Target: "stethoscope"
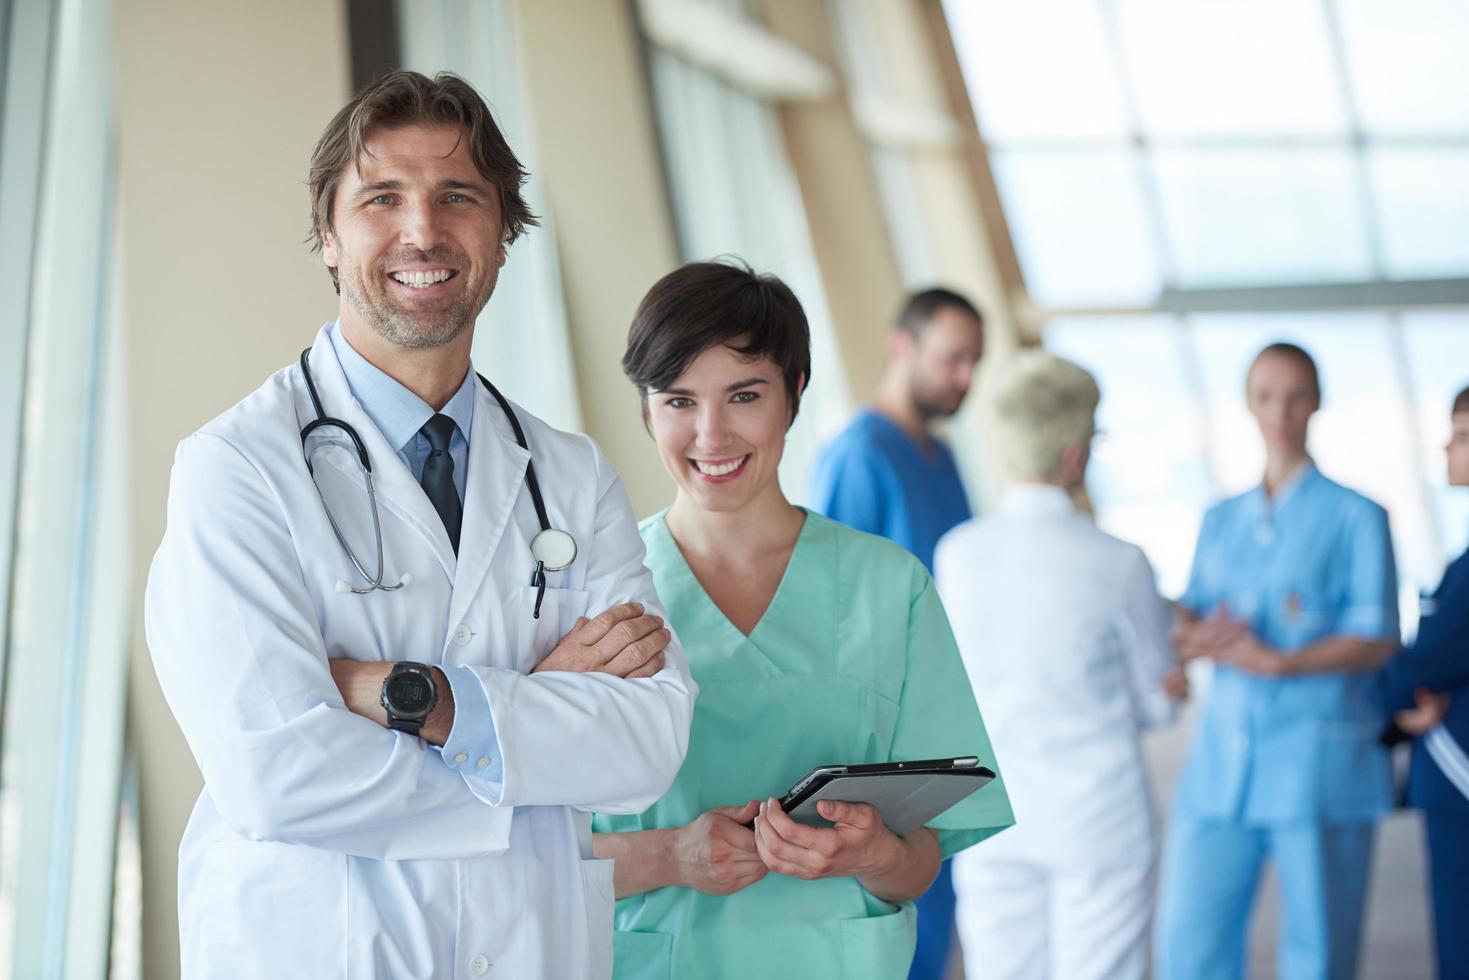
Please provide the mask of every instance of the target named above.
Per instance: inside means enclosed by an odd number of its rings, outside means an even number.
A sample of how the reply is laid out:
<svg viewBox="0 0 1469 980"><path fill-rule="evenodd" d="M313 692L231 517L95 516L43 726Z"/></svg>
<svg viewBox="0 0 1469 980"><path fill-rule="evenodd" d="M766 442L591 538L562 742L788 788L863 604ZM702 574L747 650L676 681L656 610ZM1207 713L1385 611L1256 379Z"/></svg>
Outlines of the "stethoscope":
<svg viewBox="0 0 1469 980"><path fill-rule="evenodd" d="M350 423L326 415L309 367L310 347L301 353L300 365L317 418L301 429L302 450L308 472L336 538L356 570L367 583L366 587L357 587L344 580L338 580L337 591L365 595L377 590L394 592L411 584L412 576L406 572L396 584L384 584L385 564L381 527L370 458L363 441ZM365 479L374 529L377 571L373 574L369 573L346 539L316 479L310 455L306 447L308 437L319 428L335 428L345 433L354 445ZM546 573L563 570L573 562L578 551L574 537L568 532L551 527L532 461L528 459L525 478L541 529L531 542L530 550L536 563L530 585L538 589L532 617L538 620L546 585ZM483 375L476 374L479 380L503 410L514 432L518 445L529 454L528 444L516 414L506 399Z"/></svg>

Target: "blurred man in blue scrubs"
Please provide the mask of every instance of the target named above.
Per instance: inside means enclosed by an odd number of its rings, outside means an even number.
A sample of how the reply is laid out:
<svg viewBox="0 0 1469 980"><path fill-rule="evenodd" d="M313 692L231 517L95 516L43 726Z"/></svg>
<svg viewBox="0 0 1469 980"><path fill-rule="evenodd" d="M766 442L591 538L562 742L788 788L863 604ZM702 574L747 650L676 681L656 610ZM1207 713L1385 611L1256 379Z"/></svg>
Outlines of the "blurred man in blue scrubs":
<svg viewBox="0 0 1469 980"><path fill-rule="evenodd" d="M1433 597L1424 599L1416 642L1395 654L1378 676L1377 694L1384 709L1395 712L1396 727L1419 738L1414 742L1408 789L1408 804L1423 810L1425 815L1439 977L1469 978L1469 750L1469 587L1469 555L1467 551L1450 565ZM1449 485L1469 488L1469 391L1467 387L1455 397L1451 414L1452 435L1445 448Z"/></svg>
<svg viewBox="0 0 1469 980"><path fill-rule="evenodd" d="M1318 374L1310 355L1293 344L1271 344L1257 356L1246 378L1247 399L1266 446L1266 468L1261 486L1214 506L1205 516L1174 639L1182 657L1212 659L1215 666L1194 744L1180 779L1164 856L1155 969L1160 980L1235 980L1244 976L1248 917L1264 863L1270 860L1279 879L1283 911L1277 961L1280 980L1347 980L1355 975L1375 823L1391 806L1389 759L1378 739L1385 717L1372 696L1375 674L1398 644L1397 584L1387 516L1381 506L1323 476L1307 453L1307 430L1322 397Z"/></svg>
<svg viewBox="0 0 1469 980"><path fill-rule="evenodd" d="M932 572L935 546L944 533L971 517L970 507L951 450L931 432L930 425L957 412L966 398L983 348L983 324L978 310L962 295L937 287L917 293L907 301L888 340L888 362L872 403L828 446L817 464L811 496L815 509L851 527L891 539L911 552ZM929 891L918 899L918 944L909 980L941 980L950 951L955 901L948 861Z"/></svg>

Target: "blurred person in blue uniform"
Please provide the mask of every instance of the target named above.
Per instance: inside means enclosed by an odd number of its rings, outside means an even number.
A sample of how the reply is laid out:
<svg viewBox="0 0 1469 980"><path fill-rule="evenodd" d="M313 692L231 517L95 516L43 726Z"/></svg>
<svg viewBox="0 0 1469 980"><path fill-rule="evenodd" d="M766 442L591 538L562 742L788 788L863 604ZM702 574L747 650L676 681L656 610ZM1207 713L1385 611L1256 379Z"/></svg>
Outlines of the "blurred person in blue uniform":
<svg viewBox="0 0 1469 980"><path fill-rule="evenodd" d="M1205 516L1174 636L1181 657L1211 659L1215 666L1195 740L1180 779L1164 854L1155 969L1160 980L1233 980L1244 976L1248 917L1263 866L1270 860L1279 879L1283 914L1277 958L1280 980L1333 980L1354 977L1376 821L1391 807L1389 757L1378 739L1385 717L1373 698L1375 674L1398 644L1396 577L1387 516L1382 507L1320 474L1307 452L1307 427L1322 398L1317 370L1308 353L1293 344L1271 344L1257 356L1246 378L1247 399L1266 446L1263 484L1211 508Z"/></svg>
<svg viewBox="0 0 1469 980"><path fill-rule="evenodd" d="M984 698L986 724L1019 822L1003 836L953 858L957 921L968 976L980 980L1141 980L1146 975L1158 836L1142 743L1142 730L1169 722L1186 687L1170 642L1171 606L1158 593L1152 568L1140 548L1103 532L1072 500L1084 487L1100 390L1087 370L1039 349L1015 354L990 387L986 423L1009 480L993 511L944 535L935 554L935 578L977 698Z"/></svg>
<svg viewBox="0 0 1469 980"><path fill-rule="evenodd" d="M1408 804L1424 811L1426 827L1438 969L1440 978L1469 978L1469 754L1464 747L1469 746L1469 555L1467 551L1450 565L1433 597L1424 599L1416 642L1395 654L1379 674L1376 691L1383 709L1392 712L1398 730L1415 737L1409 778ZM1449 485L1469 488L1469 391L1467 387L1456 396L1451 413L1452 433L1445 450Z"/></svg>
<svg viewBox="0 0 1469 980"><path fill-rule="evenodd" d="M956 414L968 393L983 347L982 315L965 297L946 289L932 288L910 296L888 338L888 362L872 402L825 450L815 469L811 500L813 509L851 527L888 538L912 553L932 572L935 546L944 533L971 517L971 509L951 450L931 432L932 423ZM933 886L918 901L918 942L910 980L941 980L952 944L955 902L949 862L945 861Z"/></svg>

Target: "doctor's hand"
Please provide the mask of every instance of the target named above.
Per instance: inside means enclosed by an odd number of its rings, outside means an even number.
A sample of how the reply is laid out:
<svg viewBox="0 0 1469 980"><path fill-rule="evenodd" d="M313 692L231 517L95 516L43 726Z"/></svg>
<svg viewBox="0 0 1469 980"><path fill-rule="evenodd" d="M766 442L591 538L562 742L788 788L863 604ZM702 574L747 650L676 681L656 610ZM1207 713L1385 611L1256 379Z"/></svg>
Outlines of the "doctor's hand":
<svg viewBox="0 0 1469 980"><path fill-rule="evenodd" d="M934 832L924 826L902 839L886 828L877 809L867 804L824 800L817 803L818 814L835 824L829 828L810 827L799 823L783 812L778 801L772 797L764 803L756 820L755 838L760 857L771 871L806 880L834 877L855 877L871 893L890 902L907 901L925 892L938 873L941 854Z"/></svg>
<svg viewBox="0 0 1469 980"><path fill-rule="evenodd" d="M707 811L690 823L675 830L672 857L676 883L710 895L729 895L762 880L768 870L757 851L754 832L746 826L759 812L760 803L753 800L741 807L722 807Z"/></svg>
<svg viewBox="0 0 1469 980"><path fill-rule="evenodd" d="M1190 691L1190 687L1186 671L1181 665L1170 670L1162 679L1161 683L1166 696L1176 702L1182 702L1188 698Z"/></svg>
<svg viewBox="0 0 1469 980"><path fill-rule="evenodd" d="M579 618L576 624L532 671L603 672L626 678L650 677L662 669L664 662L663 652L673 637L660 617L646 614L642 603L631 602L616 606L591 619Z"/></svg>

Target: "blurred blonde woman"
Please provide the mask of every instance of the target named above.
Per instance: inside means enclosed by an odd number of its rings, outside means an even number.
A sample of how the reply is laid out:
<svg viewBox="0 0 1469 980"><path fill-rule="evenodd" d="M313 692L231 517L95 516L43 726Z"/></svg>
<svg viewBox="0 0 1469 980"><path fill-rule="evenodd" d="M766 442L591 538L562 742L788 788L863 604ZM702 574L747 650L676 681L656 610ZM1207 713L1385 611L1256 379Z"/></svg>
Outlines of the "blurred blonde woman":
<svg viewBox="0 0 1469 980"><path fill-rule="evenodd" d="M1157 836L1139 732L1172 719L1183 682L1169 642L1170 616L1143 551L1098 529L1071 501L1085 479L1100 391L1086 370L1040 350L1017 354L1003 369L988 401L993 432L1012 480L991 515L964 523L940 540L935 561L937 583L970 677L976 684L996 753L1003 758L1017 826L978 851L965 851L954 860L958 928L970 977L1127 980L1144 976Z"/></svg>

